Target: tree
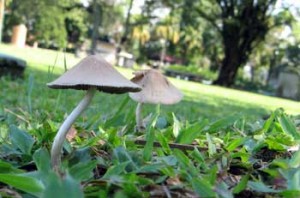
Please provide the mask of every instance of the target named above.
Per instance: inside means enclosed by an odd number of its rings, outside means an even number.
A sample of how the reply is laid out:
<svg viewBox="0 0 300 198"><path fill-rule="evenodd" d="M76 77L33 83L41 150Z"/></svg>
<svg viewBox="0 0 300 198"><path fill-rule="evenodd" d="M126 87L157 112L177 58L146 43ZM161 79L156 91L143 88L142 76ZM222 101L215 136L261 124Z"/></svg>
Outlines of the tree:
<svg viewBox="0 0 300 198"><path fill-rule="evenodd" d="M169 8L170 12L169 17L168 24L176 28L180 35L179 42L174 45L170 42L168 49L168 53L174 55L174 56L183 58L186 65L190 64L202 66L203 64L203 60L208 58L210 61L210 69L214 70L214 71L218 69L220 64L220 60L222 56L221 47L221 41L220 37L218 33L207 21L200 17L198 11L198 7L202 6L199 1L183 0L160 0L162 5Z"/></svg>
<svg viewBox="0 0 300 198"><path fill-rule="evenodd" d="M41 42L46 46L51 46L55 47L62 48L66 47L67 39L67 34L64 21L65 17L64 15L60 14L52 14L54 13L58 13L61 11L58 7L52 6L47 6L47 9L44 10L41 17L37 17L34 26L35 26L32 32L35 36L34 40Z"/></svg>
<svg viewBox="0 0 300 198"><path fill-rule="evenodd" d="M92 3L93 25L92 33L91 38L91 54L95 54L96 53L97 41L99 37L99 27L101 23L101 18L102 13L101 11L102 7L101 6L101 2L96 1L98 0L93 0Z"/></svg>
<svg viewBox="0 0 300 198"><path fill-rule="evenodd" d="M121 23L120 20L123 20L123 10L119 8L121 8L120 3L119 3L115 0L91 0L89 3L89 7L88 9L90 13L91 27L90 32L91 30L90 38L91 36L91 47L90 51L93 55L94 54L96 53L97 43L98 39L102 36L107 37L114 37L114 34L118 32L118 29L116 32L116 27L118 23Z"/></svg>
<svg viewBox="0 0 300 198"><path fill-rule="evenodd" d="M2 37L3 25L4 19L5 5L5 0L0 0L0 42L2 42Z"/></svg>
<svg viewBox="0 0 300 198"><path fill-rule="evenodd" d="M124 26L125 29L121 38L120 43L121 45L125 43L127 41L129 32L130 32L130 25L131 11L133 7L133 4L134 0L129 0L129 4L126 16L126 18Z"/></svg>
<svg viewBox="0 0 300 198"><path fill-rule="evenodd" d="M247 61L252 51L258 44L264 40L266 35L271 28L280 24L291 18L284 18L284 20L275 20L276 16L272 12L275 8L276 0L247 0L243 1L235 0L216 0L214 1L202 1L197 8L198 14L209 22L218 31L222 38L224 55L218 77L214 83L215 84L223 86L229 86L233 85L238 69ZM286 10L282 11L286 13Z"/></svg>
<svg viewBox="0 0 300 198"><path fill-rule="evenodd" d="M32 42L37 41L44 44L46 46L55 46L61 48L66 47L67 40L67 34L66 19L72 15L73 9L75 7L81 6L79 0L61 0L57 1L49 0L28 0L24 1L14 0L10 0L8 7L9 13L7 18L6 29L11 29L15 25L21 24L21 23L25 24L28 29L30 40L27 42Z"/></svg>

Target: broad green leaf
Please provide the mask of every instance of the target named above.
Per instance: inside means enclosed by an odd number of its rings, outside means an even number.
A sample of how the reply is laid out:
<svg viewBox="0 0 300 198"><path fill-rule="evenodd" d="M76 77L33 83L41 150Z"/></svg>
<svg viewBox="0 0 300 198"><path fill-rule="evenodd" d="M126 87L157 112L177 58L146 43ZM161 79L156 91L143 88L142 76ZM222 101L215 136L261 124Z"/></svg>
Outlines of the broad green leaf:
<svg viewBox="0 0 300 198"><path fill-rule="evenodd" d="M139 168L140 169L136 172L144 173L145 172L159 172L163 167L164 169L165 165L161 163L155 163L157 164L153 164L145 165Z"/></svg>
<svg viewBox="0 0 300 198"><path fill-rule="evenodd" d="M135 183L131 182L125 182L122 184L122 188L125 192L124 191L123 196L119 196L120 198L135 197L142 197L142 193L141 192L138 188L138 187ZM124 178L128 181L127 179L129 178Z"/></svg>
<svg viewBox="0 0 300 198"><path fill-rule="evenodd" d="M21 175L11 174L0 174L0 182L7 184L15 188L31 194L36 196L40 196L44 189L44 187L42 183L37 179L35 179L31 177Z"/></svg>
<svg viewBox="0 0 300 198"><path fill-rule="evenodd" d="M182 129L177 137L176 141L177 143L188 144L192 143L200 134L202 134L204 127L206 127L208 124L208 120L206 119L201 122L199 122L185 129Z"/></svg>
<svg viewBox="0 0 300 198"><path fill-rule="evenodd" d="M276 141L275 141L271 139L266 139L265 142L270 150L274 150L281 151L285 150L285 147L281 144Z"/></svg>
<svg viewBox="0 0 300 198"><path fill-rule="evenodd" d="M225 128L231 125L240 118L239 117L238 115L231 115L229 116L225 116L227 117L218 120L213 123L208 127L207 131L210 132L218 132L220 129Z"/></svg>
<svg viewBox="0 0 300 198"><path fill-rule="evenodd" d="M103 138L102 134L99 134L94 137L89 138L84 141L81 145L83 146L81 147L89 147L99 144L99 141Z"/></svg>
<svg viewBox="0 0 300 198"><path fill-rule="evenodd" d="M126 166L131 162L127 161L129 162L124 162L110 167L107 171L102 178L103 179L109 179L111 176L116 175L120 175L120 174L125 172L125 170Z"/></svg>
<svg viewBox="0 0 300 198"><path fill-rule="evenodd" d="M249 138L239 138L232 140L226 147L226 148L228 151L232 151L238 147L244 144L248 139Z"/></svg>
<svg viewBox="0 0 300 198"><path fill-rule="evenodd" d="M193 178L191 181L192 186L195 192L201 197L216 197L216 193L213 191L213 187L206 181L200 178Z"/></svg>
<svg viewBox="0 0 300 198"><path fill-rule="evenodd" d="M190 164L190 160L181 150L177 149L174 149L173 153L177 160L181 163L183 167L189 167L191 163Z"/></svg>
<svg viewBox="0 0 300 198"><path fill-rule="evenodd" d="M298 168L290 168L290 169L283 170L285 169L279 169L279 171L284 178L286 179L287 183L287 189L293 190L297 190L300 189L300 169Z"/></svg>
<svg viewBox="0 0 300 198"><path fill-rule="evenodd" d="M204 157L200 151L199 153L199 150L195 147L193 151L193 153L192 151L190 155L194 158L194 159L198 161L198 163L205 163L205 161Z"/></svg>
<svg viewBox="0 0 300 198"><path fill-rule="evenodd" d="M174 113L172 113L173 119L173 134L176 139L177 137L178 136L181 129L180 124L180 123L176 117Z"/></svg>
<svg viewBox="0 0 300 198"><path fill-rule="evenodd" d="M284 190L278 194L282 195L284 198L296 198L300 197L300 190Z"/></svg>
<svg viewBox="0 0 300 198"><path fill-rule="evenodd" d="M131 163L126 167L126 170L130 169L128 170L130 171L137 170L138 168L137 162L132 159L132 157L124 147L121 146L116 148L113 151L113 159L114 159L118 162L116 163L129 162Z"/></svg>
<svg viewBox="0 0 300 198"><path fill-rule="evenodd" d="M176 165L178 161L175 156L169 155L170 156L165 156L157 158L156 158L157 160L162 162L168 165L169 166L174 166Z"/></svg>
<svg viewBox="0 0 300 198"><path fill-rule="evenodd" d="M143 159L146 161L150 161L152 157L153 148L153 144L155 139L155 131L154 127L157 119L157 116L153 121L151 125L148 129L146 133L146 144L143 150Z"/></svg>
<svg viewBox="0 0 300 198"><path fill-rule="evenodd" d="M207 182L208 180L212 186L213 185L216 183L217 177L218 168L217 165L213 165L209 170L208 178Z"/></svg>
<svg viewBox="0 0 300 198"><path fill-rule="evenodd" d="M289 168L289 164L287 160L278 158L278 159L273 160L270 164L269 166L274 167L282 168L283 169L287 169Z"/></svg>
<svg viewBox="0 0 300 198"><path fill-rule="evenodd" d="M265 138L265 142L268 146L269 149L274 150L278 150L278 151L282 150L286 150L287 145L288 146L291 146L295 144L295 141L293 141L293 137L289 134L283 133L278 133L270 135Z"/></svg>
<svg viewBox="0 0 300 198"><path fill-rule="evenodd" d="M199 163L200 167L205 171L206 171L210 168L208 168L208 164L205 162L205 158L203 154L196 148L190 153L190 157L194 160Z"/></svg>
<svg viewBox="0 0 300 198"><path fill-rule="evenodd" d="M276 111L271 114L271 115L265 122L262 129L264 133L267 133L269 130L272 124L273 122L274 124L275 115L276 117L278 113L276 112L278 111Z"/></svg>
<svg viewBox="0 0 300 198"><path fill-rule="evenodd" d="M169 146L168 141L166 138L167 137L164 137L163 133L156 133L156 137L160 144L161 144L162 148L163 149L165 153L170 154L171 152L171 150Z"/></svg>
<svg viewBox="0 0 300 198"><path fill-rule="evenodd" d="M0 173L22 173L23 171L12 166L11 164L0 160Z"/></svg>
<svg viewBox="0 0 300 198"><path fill-rule="evenodd" d="M26 132L19 129L16 126L12 125L10 127L10 138L13 145L17 148L19 148L22 153L30 155L31 150L34 143L34 140L31 135L30 135Z"/></svg>
<svg viewBox="0 0 300 198"><path fill-rule="evenodd" d="M234 195L233 195L231 187L230 187L225 183L227 182L222 181L221 182L217 182L217 183L214 188L214 191L217 192L219 198L234 198Z"/></svg>
<svg viewBox="0 0 300 198"><path fill-rule="evenodd" d="M153 184L153 181L150 179L146 178L143 176L138 176L137 174L133 173L129 173L125 175L124 174L124 178L126 182L127 183L131 183L137 185L135 184L146 185Z"/></svg>
<svg viewBox="0 0 300 198"><path fill-rule="evenodd" d="M276 193L281 191L277 190L271 188L267 186L263 183L262 182L258 182L248 181L248 187L255 191L265 193Z"/></svg>
<svg viewBox="0 0 300 198"><path fill-rule="evenodd" d="M284 132L291 135L297 140L299 140L300 138L300 134L297 130L296 127L289 117L287 117L284 113L278 118L279 120L279 122Z"/></svg>
<svg viewBox="0 0 300 198"><path fill-rule="evenodd" d="M50 156L47 150L43 148L39 148L41 149L36 150L33 156L33 159L36 165L38 170L44 173L48 173L51 169L50 162Z"/></svg>
<svg viewBox="0 0 300 198"><path fill-rule="evenodd" d="M297 167L295 171L289 179L288 183L287 181L288 185L288 188L292 190L299 190L300 188L300 169L298 168Z"/></svg>
<svg viewBox="0 0 300 198"><path fill-rule="evenodd" d="M89 162L83 163L79 163L71 167L69 171L71 176L76 180L81 181L86 180L93 177L93 170L97 165L97 161L94 160Z"/></svg>
<svg viewBox="0 0 300 198"><path fill-rule="evenodd" d="M113 127L111 128L107 131L105 132L109 134L108 140L107 142L111 144L113 147L117 147L122 145L123 144L121 140L121 137L117 135L118 131L118 129Z"/></svg>
<svg viewBox="0 0 300 198"><path fill-rule="evenodd" d="M74 151L72 153L72 158L68 160L71 161L72 161L73 165L75 163L87 163L91 161L92 159L90 148L91 149L90 147L84 147L82 148L78 148Z"/></svg>
<svg viewBox="0 0 300 198"><path fill-rule="evenodd" d="M177 160L180 164L180 166L194 177L197 177L199 172L191 161L182 151L178 149L174 149L173 153ZM187 168L188 166L188 170Z"/></svg>
<svg viewBox="0 0 300 198"><path fill-rule="evenodd" d="M298 151L292 154L294 155L292 157L289 161L289 163L290 167L295 168L299 168L300 166L300 151Z"/></svg>
<svg viewBox="0 0 300 198"><path fill-rule="evenodd" d="M216 153L216 149L215 145L212 141L210 136L207 132L206 134L206 138L208 143L208 151L210 156L214 155Z"/></svg>
<svg viewBox="0 0 300 198"><path fill-rule="evenodd" d="M47 184L44 192L43 193L42 198L64 198L68 197L73 198L82 198L85 196L84 195L81 189L80 183L81 182L77 181L68 174L66 175L62 178L57 175L58 174L51 172L53 173L49 174L46 182Z"/></svg>
<svg viewBox="0 0 300 198"><path fill-rule="evenodd" d="M246 175L242 177L240 181L233 189L233 193L236 194L240 193L242 191L247 187L247 184L249 179L249 175Z"/></svg>
<svg viewBox="0 0 300 198"><path fill-rule="evenodd" d="M251 154L245 151L241 150L237 152L232 152L231 155L232 158L240 158L241 160L241 162L245 163L249 162L249 158L251 157Z"/></svg>

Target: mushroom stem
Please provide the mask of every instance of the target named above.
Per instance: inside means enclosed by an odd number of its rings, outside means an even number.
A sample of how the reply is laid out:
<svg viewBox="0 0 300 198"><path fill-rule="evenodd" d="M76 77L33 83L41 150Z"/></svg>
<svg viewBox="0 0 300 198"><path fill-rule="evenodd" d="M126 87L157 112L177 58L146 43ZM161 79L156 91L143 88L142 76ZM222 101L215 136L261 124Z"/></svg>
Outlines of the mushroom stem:
<svg viewBox="0 0 300 198"><path fill-rule="evenodd" d="M139 133L141 131L145 128L143 124L142 113L142 109L143 103L141 103L139 102L136 108L136 126L137 124L136 128Z"/></svg>
<svg viewBox="0 0 300 198"><path fill-rule="evenodd" d="M76 119L86 108L90 103L96 91L96 89L92 88L88 90L87 90L86 94L84 97L76 107L66 119L60 127L60 128L54 139L54 141L51 150L51 163L54 170L58 170L59 165L60 167L61 159L61 152L63 145L64 141L66 138L66 136L72 125Z"/></svg>

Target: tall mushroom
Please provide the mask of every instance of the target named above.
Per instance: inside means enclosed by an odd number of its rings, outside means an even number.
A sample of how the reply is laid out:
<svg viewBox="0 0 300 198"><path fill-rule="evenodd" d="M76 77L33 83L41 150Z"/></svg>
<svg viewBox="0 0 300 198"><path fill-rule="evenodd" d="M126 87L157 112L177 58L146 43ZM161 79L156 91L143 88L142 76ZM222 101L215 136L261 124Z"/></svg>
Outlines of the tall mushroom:
<svg viewBox="0 0 300 198"><path fill-rule="evenodd" d="M97 56L93 55L85 58L72 68L66 72L57 79L52 82L47 84L50 88L59 89L67 89L86 90L86 94L75 109L71 113L66 119L61 126L56 136L55 136L51 151L51 160L52 166L55 170L60 166L61 160L61 152L64 140L66 139L66 136L72 124L76 119L86 108L89 104L96 91L96 90L104 92L111 93L120 94L128 92L137 92L142 89L137 85L128 80L124 77L108 63L103 59Z"/></svg>
<svg viewBox="0 0 300 198"><path fill-rule="evenodd" d="M136 116L137 130L140 131L144 129L142 118L142 106L144 103L157 104L162 104L169 105L174 104L178 102L182 99L183 95L179 90L168 81L168 79L157 70L153 69L148 70L144 70L134 73L136 75L130 80L133 82L141 86L142 87L142 91L138 93L129 93L130 97L134 100L138 102L136 110Z"/></svg>

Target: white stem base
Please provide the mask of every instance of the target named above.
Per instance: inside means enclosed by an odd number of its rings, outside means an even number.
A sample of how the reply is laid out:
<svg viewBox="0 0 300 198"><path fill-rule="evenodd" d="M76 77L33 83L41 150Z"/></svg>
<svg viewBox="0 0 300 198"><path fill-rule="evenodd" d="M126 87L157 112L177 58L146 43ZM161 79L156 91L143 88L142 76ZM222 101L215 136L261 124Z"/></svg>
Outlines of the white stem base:
<svg viewBox="0 0 300 198"><path fill-rule="evenodd" d="M61 163L61 152L63 145L64 141L66 138L66 136L72 125L76 119L86 108L90 103L96 91L96 89L89 89L84 97L77 106L66 119L60 128L54 139L51 150L51 162L53 169L58 170L59 167Z"/></svg>
<svg viewBox="0 0 300 198"><path fill-rule="evenodd" d="M144 130L145 128L143 122L142 113L142 109L143 103L138 103L137 107L136 108L136 130L139 132Z"/></svg>

